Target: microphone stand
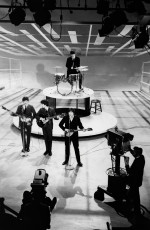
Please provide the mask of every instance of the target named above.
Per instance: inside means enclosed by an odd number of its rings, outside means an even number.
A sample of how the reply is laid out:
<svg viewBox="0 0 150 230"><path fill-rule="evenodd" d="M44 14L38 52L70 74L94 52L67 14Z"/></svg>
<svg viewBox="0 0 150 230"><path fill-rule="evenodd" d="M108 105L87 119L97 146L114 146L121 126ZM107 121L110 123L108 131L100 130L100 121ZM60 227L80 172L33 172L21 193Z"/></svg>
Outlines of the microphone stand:
<svg viewBox="0 0 150 230"><path fill-rule="evenodd" d="M66 170L73 170L74 168L71 164L71 157L70 144L71 144L70 137L70 116L69 119L69 158L68 165L66 165Z"/></svg>
<svg viewBox="0 0 150 230"><path fill-rule="evenodd" d="M22 156L26 156L25 153L25 121L23 119L22 123L23 135L22 139L23 137L23 152ZM24 115L25 117L25 114ZM22 117L23 117L23 116L22 115Z"/></svg>

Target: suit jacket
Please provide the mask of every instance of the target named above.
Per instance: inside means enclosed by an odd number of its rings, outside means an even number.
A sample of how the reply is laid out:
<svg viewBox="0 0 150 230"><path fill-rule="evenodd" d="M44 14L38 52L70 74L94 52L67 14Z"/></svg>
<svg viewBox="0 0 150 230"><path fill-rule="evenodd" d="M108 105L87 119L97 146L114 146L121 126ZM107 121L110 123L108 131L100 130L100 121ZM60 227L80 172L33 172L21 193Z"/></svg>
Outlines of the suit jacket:
<svg viewBox="0 0 150 230"><path fill-rule="evenodd" d="M70 122L69 115L68 115L64 117L62 117L64 118L60 121L59 126L63 131L66 129L72 129L77 130L78 126L81 130L82 129L84 128L81 122L79 117L78 116L74 116L73 120L71 121Z"/></svg>
<svg viewBox="0 0 150 230"><path fill-rule="evenodd" d="M145 163L145 159L143 155L139 155L141 156L137 158L136 157L131 166L132 167L126 166L126 169L129 175L129 183L130 187L140 187L142 184L143 179L143 175Z"/></svg>
<svg viewBox="0 0 150 230"><path fill-rule="evenodd" d="M31 118L31 124L32 126L32 122L36 115L36 113L34 107L32 105L28 104L26 108L26 109L25 111L23 105L19 105L16 111L16 115L23 116L28 117L26 118ZM19 126L21 123L21 118L19 118Z"/></svg>
<svg viewBox="0 0 150 230"><path fill-rule="evenodd" d="M51 216L49 206L44 204L44 203L32 201L32 202L29 203L22 206L21 218L23 222L23 229L28 230L45 230L49 228L50 228L50 224Z"/></svg>
<svg viewBox="0 0 150 230"><path fill-rule="evenodd" d="M54 109L50 107L49 106L48 112L45 108L41 108L37 113L36 118L39 119L40 119L40 117L44 118L49 117L54 117L56 114ZM43 128L47 128L45 127L50 126L49 128L53 129L53 119L50 119L44 126Z"/></svg>
<svg viewBox="0 0 150 230"><path fill-rule="evenodd" d="M75 74L79 72L74 68L81 66L80 65L80 58L79 57L75 57L75 59L73 59L70 57L68 57L66 63L67 71L67 75L71 74ZM73 69L70 68L73 67Z"/></svg>

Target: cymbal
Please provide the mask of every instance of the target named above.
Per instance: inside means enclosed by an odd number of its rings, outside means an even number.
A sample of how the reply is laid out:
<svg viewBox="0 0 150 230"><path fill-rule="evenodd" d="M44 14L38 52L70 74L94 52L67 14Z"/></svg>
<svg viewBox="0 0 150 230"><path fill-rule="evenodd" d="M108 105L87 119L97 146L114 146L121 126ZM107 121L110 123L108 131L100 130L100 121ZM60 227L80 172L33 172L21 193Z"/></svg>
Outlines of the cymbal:
<svg viewBox="0 0 150 230"><path fill-rule="evenodd" d="M82 69L81 72L88 71L88 69L86 68L84 69Z"/></svg>
<svg viewBox="0 0 150 230"><path fill-rule="evenodd" d="M81 67L77 67L74 69L80 70L87 69L88 66L79 66Z"/></svg>
<svg viewBox="0 0 150 230"><path fill-rule="evenodd" d="M87 68L89 66L81 66L78 68Z"/></svg>

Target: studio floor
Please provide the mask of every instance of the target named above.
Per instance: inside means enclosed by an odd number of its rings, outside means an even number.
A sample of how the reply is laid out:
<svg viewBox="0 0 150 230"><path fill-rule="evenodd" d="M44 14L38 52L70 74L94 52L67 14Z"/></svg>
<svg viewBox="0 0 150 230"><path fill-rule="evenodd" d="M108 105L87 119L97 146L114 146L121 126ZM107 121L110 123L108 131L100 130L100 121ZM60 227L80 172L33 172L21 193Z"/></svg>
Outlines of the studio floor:
<svg viewBox="0 0 150 230"><path fill-rule="evenodd" d="M110 148L104 135L101 135L90 138L81 138L79 143L80 147L81 160L84 166L80 168L76 167L76 160L74 156L74 151L71 145L71 163L74 168L73 170L66 170L62 163L64 160L65 151L64 140L55 138L53 141L53 154L51 157L43 156L45 150L44 139L40 136L32 136L29 157L20 157L22 147L20 135L20 131L12 125L12 118L9 113L1 108L0 111L0 196L5 198L5 204L17 212L20 210L20 206L22 202L22 195L25 190L31 190L30 184L33 182L34 174L37 169L45 169L49 176L47 189L47 196L52 198L56 196L58 200L57 204L52 214L51 229L61 229L66 230L71 229L86 230L90 229L97 230L107 230L106 222L109 222L111 226L117 228L121 227L127 229L131 224L125 217L115 210L113 204L114 200L106 194L103 202L96 202L94 199L94 193L99 185L107 185L107 177L106 170L111 167ZM134 135L134 139L131 143L132 147L137 146L142 147L146 161L143 181L143 185L140 189L142 210L143 215L147 218L150 218L150 171L149 167L150 163L150 101L137 91L112 91L102 90L100 92L102 100L102 105L103 111L112 115L117 118L117 125L119 129ZM17 107L20 103L23 96L29 96L31 104L38 110L40 106L40 100L44 98L41 90L25 88L7 89L0 90L0 104L15 112ZM130 164L133 160L131 155L127 153L130 158ZM124 167L124 162L121 157L121 166ZM89 124L82 124L86 127Z"/></svg>

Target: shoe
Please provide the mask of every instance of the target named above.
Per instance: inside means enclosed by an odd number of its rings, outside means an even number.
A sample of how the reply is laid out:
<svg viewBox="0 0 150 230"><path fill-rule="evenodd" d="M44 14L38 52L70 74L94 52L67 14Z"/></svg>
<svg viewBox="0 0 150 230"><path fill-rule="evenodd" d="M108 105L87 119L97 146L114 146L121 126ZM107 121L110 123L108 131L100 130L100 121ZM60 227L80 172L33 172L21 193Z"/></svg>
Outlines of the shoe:
<svg viewBox="0 0 150 230"><path fill-rule="evenodd" d="M47 155L48 153L46 150L43 155Z"/></svg>
<svg viewBox="0 0 150 230"><path fill-rule="evenodd" d="M25 150L23 149L20 151L23 153L25 153Z"/></svg>
<svg viewBox="0 0 150 230"><path fill-rule="evenodd" d="M77 164L79 167L82 167L83 165L81 162Z"/></svg>
<svg viewBox="0 0 150 230"><path fill-rule="evenodd" d="M50 207L51 211L51 213L54 208L57 202L57 198L55 196L52 201Z"/></svg>
<svg viewBox="0 0 150 230"><path fill-rule="evenodd" d="M64 165L69 164L65 161L61 164Z"/></svg>
<svg viewBox="0 0 150 230"><path fill-rule="evenodd" d="M30 149L28 148L26 148L26 152L30 152Z"/></svg>
<svg viewBox="0 0 150 230"><path fill-rule="evenodd" d="M46 153L50 156L52 156L52 153Z"/></svg>

